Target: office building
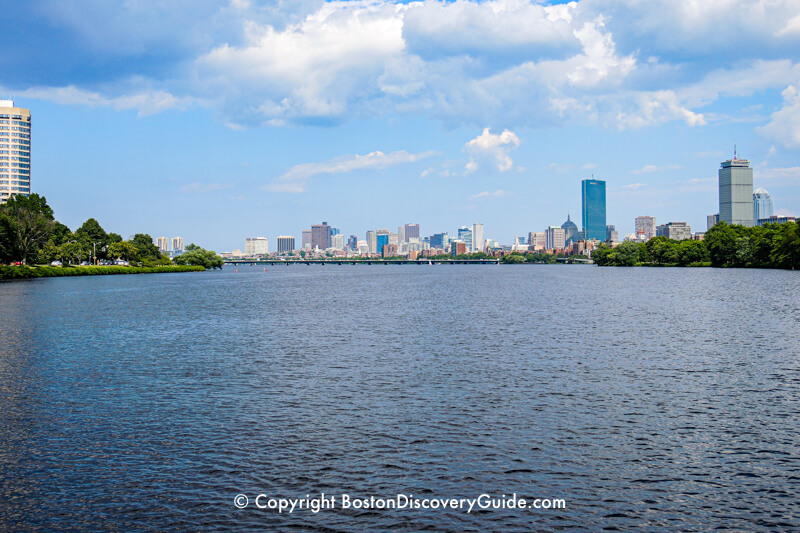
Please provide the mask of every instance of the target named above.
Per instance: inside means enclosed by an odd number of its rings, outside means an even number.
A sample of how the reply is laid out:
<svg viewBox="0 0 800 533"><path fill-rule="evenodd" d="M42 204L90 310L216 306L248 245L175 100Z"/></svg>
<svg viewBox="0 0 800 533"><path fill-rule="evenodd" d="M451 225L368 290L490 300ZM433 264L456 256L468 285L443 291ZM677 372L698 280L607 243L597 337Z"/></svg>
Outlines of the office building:
<svg viewBox="0 0 800 533"><path fill-rule="evenodd" d="M606 241L611 242L618 242L618 233L616 230L615 225L607 225L606 228Z"/></svg>
<svg viewBox="0 0 800 533"><path fill-rule="evenodd" d="M722 162L719 171L719 209L720 219L730 224L737 224L750 227L754 225L753 201L753 172L749 160L738 159L735 152L733 159Z"/></svg>
<svg viewBox="0 0 800 533"><path fill-rule="evenodd" d="M324 221L320 224L311 225L311 249L317 249L324 250L330 247L331 243L331 227Z"/></svg>
<svg viewBox="0 0 800 533"><path fill-rule="evenodd" d="M397 236L398 234L398 239L399 243L406 242L405 235L405 226L398 226L398 231Z"/></svg>
<svg viewBox="0 0 800 533"><path fill-rule="evenodd" d="M366 240L368 248L368 253L376 253L377 249L377 235L375 231L369 230L366 234Z"/></svg>
<svg viewBox="0 0 800 533"><path fill-rule="evenodd" d="M4 203L11 197L19 194L27 196L31 193L30 176L31 160L30 151L31 129L31 115L29 109L16 107L13 100L0 100L0 204Z"/></svg>
<svg viewBox="0 0 800 533"><path fill-rule="evenodd" d="M390 233L388 229L376 229L376 253L381 254L383 253L383 247L387 244L389 244L389 235Z"/></svg>
<svg viewBox="0 0 800 533"><path fill-rule="evenodd" d="M349 249L353 251L357 251L358 247L358 239L356 235L351 235L348 240L347 247Z"/></svg>
<svg viewBox="0 0 800 533"><path fill-rule="evenodd" d="M472 253L472 248L473 236L472 229L466 226L463 226L458 229L457 234L457 240L461 241L466 244L467 249L467 253Z"/></svg>
<svg viewBox="0 0 800 533"><path fill-rule="evenodd" d="M546 248L546 232L529 232L528 237L528 244L529 250L535 251L538 250L542 250ZM566 230L565 232L565 239L566 237ZM577 226L576 229L577 232Z"/></svg>
<svg viewBox="0 0 800 533"><path fill-rule="evenodd" d="M396 245L397 246L401 242L399 239L399 235L396 233L390 233L388 237L388 244Z"/></svg>
<svg viewBox="0 0 800 533"><path fill-rule="evenodd" d="M386 244L383 248L382 253L382 257L386 258L389 257L394 257L398 255L398 248L396 244Z"/></svg>
<svg viewBox="0 0 800 533"><path fill-rule="evenodd" d="M484 225L481 223L475 223L472 227L472 252L484 252Z"/></svg>
<svg viewBox="0 0 800 533"><path fill-rule="evenodd" d="M283 253L292 252L295 248L295 238L292 236L277 236L277 253Z"/></svg>
<svg viewBox="0 0 800 533"><path fill-rule="evenodd" d="M563 249L565 246L565 230L559 226L550 226L545 231L546 249Z"/></svg>
<svg viewBox="0 0 800 533"><path fill-rule="evenodd" d="M691 239L691 227L685 222L671 222L664 225L657 226L656 231L656 236L663 236L675 240L684 240Z"/></svg>
<svg viewBox="0 0 800 533"><path fill-rule="evenodd" d="M453 256L461 255L467 253L467 244L463 241L458 239L450 242L450 254Z"/></svg>
<svg viewBox="0 0 800 533"><path fill-rule="evenodd" d="M306 249L311 248L312 236L312 232L311 228L306 230L302 230L301 237L301 248Z"/></svg>
<svg viewBox="0 0 800 533"><path fill-rule="evenodd" d="M753 194L754 225L759 225L758 221L762 219L767 219L773 216L773 202L768 192L762 188L758 188Z"/></svg>
<svg viewBox="0 0 800 533"><path fill-rule="evenodd" d="M155 244L161 254L169 252L169 239L164 236L162 236L155 239Z"/></svg>
<svg viewBox="0 0 800 533"><path fill-rule="evenodd" d="M181 237L172 237L171 242L172 254L179 254L183 253L184 249L184 239Z"/></svg>
<svg viewBox="0 0 800 533"><path fill-rule="evenodd" d="M570 219L570 215L568 213L568 218L560 227L565 230L565 244L570 244L580 239L582 236L576 224ZM529 240L530 242L530 235Z"/></svg>
<svg viewBox="0 0 800 533"><path fill-rule="evenodd" d="M337 250L344 250L345 244L344 235L340 234L335 234L331 236L331 244L330 248Z"/></svg>
<svg viewBox="0 0 800 533"><path fill-rule="evenodd" d="M419 224L405 224L404 229L404 236L403 241L410 242L414 238L420 240L420 231Z"/></svg>
<svg viewBox="0 0 800 533"><path fill-rule="evenodd" d="M601 180L588 179L582 181L582 221L584 238L589 239L596 239L602 241L606 239L606 182Z"/></svg>
<svg viewBox="0 0 800 533"><path fill-rule="evenodd" d="M265 237L253 237L251 238L245 238L244 255L249 257L268 254L268 239Z"/></svg>
<svg viewBox="0 0 800 533"><path fill-rule="evenodd" d="M635 220L635 236L637 241L647 241L656 236L656 218L649 216L638 216Z"/></svg>
<svg viewBox="0 0 800 533"><path fill-rule="evenodd" d="M797 222L796 218L792 216L778 216L774 215L768 218L763 218L758 220L758 226L762 226L767 223L774 224L782 224L788 222Z"/></svg>
<svg viewBox="0 0 800 533"><path fill-rule="evenodd" d="M431 249L437 249L448 250L450 243L449 235L445 232L432 235L429 240Z"/></svg>
<svg viewBox="0 0 800 533"><path fill-rule="evenodd" d="M718 212L717 214L711 215L707 215L707 229L710 229L719 222L720 218L720 214Z"/></svg>

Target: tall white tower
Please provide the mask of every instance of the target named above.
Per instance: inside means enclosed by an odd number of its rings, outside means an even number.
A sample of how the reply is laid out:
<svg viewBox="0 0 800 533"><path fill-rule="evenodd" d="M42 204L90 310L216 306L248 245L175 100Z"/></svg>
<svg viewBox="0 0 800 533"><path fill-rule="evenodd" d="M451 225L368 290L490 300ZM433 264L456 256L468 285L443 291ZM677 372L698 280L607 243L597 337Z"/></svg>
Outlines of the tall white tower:
<svg viewBox="0 0 800 533"><path fill-rule="evenodd" d="M29 109L15 107L14 100L0 100L0 203L4 203L12 196L19 194L27 196L31 193L30 182L30 172L31 162L30 151L31 129L31 115Z"/></svg>

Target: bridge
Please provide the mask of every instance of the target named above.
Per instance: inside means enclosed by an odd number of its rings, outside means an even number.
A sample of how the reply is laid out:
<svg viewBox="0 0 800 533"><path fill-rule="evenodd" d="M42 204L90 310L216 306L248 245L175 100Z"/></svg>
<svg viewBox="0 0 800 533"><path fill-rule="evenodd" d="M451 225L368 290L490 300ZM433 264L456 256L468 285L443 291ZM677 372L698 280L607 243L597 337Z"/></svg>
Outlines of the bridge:
<svg viewBox="0 0 800 533"><path fill-rule="evenodd" d="M364 264L369 265L413 265L444 264L471 264L496 265L501 261L497 258L485 259L453 259L449 260L437 259L410 260L398 259L350 259L344 258L340 259L330 258L328 259L294 259L290 260L270 259L230 259L222 261L226 265L231 265L235 266L244 265L268 265L272 266L283 265L289 266L294 264L315 265L360 265Z"/></svg>

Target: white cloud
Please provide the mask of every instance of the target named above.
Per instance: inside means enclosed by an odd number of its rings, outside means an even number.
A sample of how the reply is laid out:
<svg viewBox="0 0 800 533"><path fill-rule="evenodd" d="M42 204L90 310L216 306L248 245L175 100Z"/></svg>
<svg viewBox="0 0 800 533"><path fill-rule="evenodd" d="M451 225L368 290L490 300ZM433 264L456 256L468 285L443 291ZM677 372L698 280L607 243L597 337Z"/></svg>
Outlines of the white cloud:
<svg viewBox="0 0 800 533"><path fill-rule="evenodd" d="M755 173L755 179L759 181L762 180L774 180L800 182L800 166L795 167L769 168L758 169Z"/></svg>
<svg viewBox="0 0 800 533"><path fill-rule="evenodd" d="M644 185L641 183L634 183L623 186L623 189L634 190L641 188Z"/></svg>
<svg viewBox="0 0 800 533"><path fill-rule="evenodd" d="M36 87L27 89L18 94L23 97L46 100L63 105L75 105L89 107L110 107L117 110L127 110L136 109L138 116L147 116L163 112L172 109L183 109L201 104L200 100L192 97L177 97L165 91L159 90L148 90L126 94L115 97L106 97L97 92L84 90L71 85L63 87Z"/></svg>
<svg viewBox="0 0 800 533"><path fill-rule="evenodd" d="M513 194L509 191L499 189L493 192L485 191L472 196L471 195L470 199L493 198L499 198L511 196Z"/></svg>
<svg viewBox="0 0 800 533"><path fill-rule="evenodd" d="M676 170L682 168L680 165L669 165L661 166L649 164L642 167L642 168L630 171L630 174L639 174L655 172L667 170Z"/></svg>
<svg viewBox="0 0 800 533"><path fill-rule="evenodd" d="M180 191L184 193L198 193L218 191L232 188L233 184L226 184L217 182L215 183L208 183L194 182L192 183L186 184L180 187Z"/></svg>
<svg viewBox="0 0 800 533"><path fill-rule="evenodd" d="M386 154L380 151L376 151L363 155L356 154L340 156L321 162L300 164L293 167L274 182L263 186L263 191L301 193L305 191L306 183L309 178L321 174L338 174L351 172L357 170L373 169L378 170L399 164L412 163L436 155L435 151L430 151L414 154L404 151L397 151Z"/></svg>
<svg viewBox="0 0 800 533"><path fill-rule="evenodd" d="M756 129L759 133L782 144L787 148L792 149L800 149L800 82L796 85L790 85L782 92L783 102L783 107L771 115L770 122L764 126Z"/></svg>
<svg viewBox="0 0 800 533"><path fill-rule="evenodd" d="M513 161L509 155L510 151L518 147L520 143L518 136L514 133L506 129L501 134L491 134L489 128L485 128L479 136L471 140L466 143L464 149L470 156L470 160L465 166L466 172L472 172L478 169L480 159L487 159L491 160L498 170L502 172L511 170L513 167Z"/></svg>

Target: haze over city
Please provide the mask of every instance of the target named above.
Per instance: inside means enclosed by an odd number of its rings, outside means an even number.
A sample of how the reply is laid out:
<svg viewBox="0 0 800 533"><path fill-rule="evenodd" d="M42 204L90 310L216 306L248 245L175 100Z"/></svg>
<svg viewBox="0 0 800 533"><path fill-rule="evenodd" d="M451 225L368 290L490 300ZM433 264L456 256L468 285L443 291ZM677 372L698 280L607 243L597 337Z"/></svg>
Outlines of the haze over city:
<svg viewBox="0 0 800 533"><path fill-rule="evenodd" d="M3 51L0 96L32 111L31 191L46 196L58 219L74 229L91 216L118 234L178 235L218 251L242 247L244 237L294 235L323 220L362 239L367 230L418 222L422 235L455 231L459 226L483 222L486 237L510 244L516 236L581 217L581 180L593 177L607 182L607 220L622 234L632 233L637 215L655 216L659 223L681 220L702 231L708 215L718 212L717 173L721 161L732 157L735 143L740 156L753 161L754 186L768 189L777 214L798 216L800 206L800 6L795 2L711 1L697 4L583 1L566 4L529 2L292 2L170 2L159 6L78 1L67 3L44 0L4 6L7 18L27 21L0 34Z"/></svg>

